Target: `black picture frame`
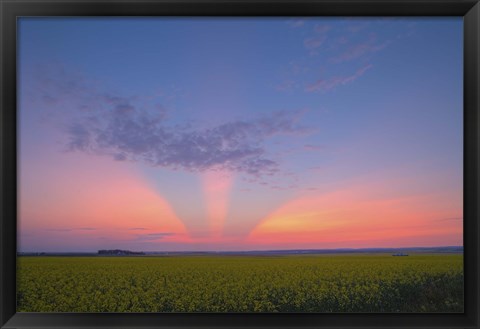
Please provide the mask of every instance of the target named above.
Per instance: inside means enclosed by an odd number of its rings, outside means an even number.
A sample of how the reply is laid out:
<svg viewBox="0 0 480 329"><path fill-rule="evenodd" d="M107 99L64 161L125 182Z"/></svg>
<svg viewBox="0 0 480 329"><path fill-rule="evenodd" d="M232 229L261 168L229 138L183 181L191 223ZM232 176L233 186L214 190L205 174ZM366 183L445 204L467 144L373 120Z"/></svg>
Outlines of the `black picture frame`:
<svg viewBox="0 0 480 329"><path fill-rule="evenodd" d="M5 329L20 328L183 328L263 328L267 327L290 328L312 327L321 328L479 328L479 304L480 290L478 269L480 244L479 219L479 183L480 65L480 5L477 0L239 0L100 0L96 1L84 0L0 0L1 32L0 129L1 133L0 158L0 327ZM221 314L199 313L134 314L94 313L16 313L16 241L17 184L16 53L16 19L22 16L164 16L174 16L462 16L464 20L464 253L465 285L465 312L448 314L295 314Z"/></svg>

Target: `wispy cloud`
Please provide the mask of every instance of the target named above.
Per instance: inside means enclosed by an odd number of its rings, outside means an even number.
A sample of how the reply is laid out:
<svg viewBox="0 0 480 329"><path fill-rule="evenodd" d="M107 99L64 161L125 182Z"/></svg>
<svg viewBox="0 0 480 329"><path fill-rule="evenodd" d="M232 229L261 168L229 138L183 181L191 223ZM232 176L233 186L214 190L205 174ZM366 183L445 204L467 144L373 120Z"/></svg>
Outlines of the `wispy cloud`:
<svg viewBox="0 0 480 329"><path fill-rule="evenodd" d="M323 45L327 39L327 33L331 28L330 26L326 25L316 25L313 30L314 31L314 35L305 39L304 42L304 46L305 46L307 50L309 50L311 55L316 54L316 49Z"/></svg>
<svg viewBox="0 0 480 329"><path fill-rule="evenodd" d="M303 38L304 51L309 55L294 59L289 64L295 63L295 71L291 70L287 76L282 77L281 83L277 84L276 90L290 93L297 90L303 90L307 92L328 92L352 82L365 73L371 66L369 65L348 76L354 66L360 67L375 60L373 54L377 53L388 47L392 40L387 38L382 34L377 33L376 27L383 25L383 20L365 20L352 17L334 22L317 20L305 24L306 28L296 33ZM311 83L316 78L314 74L319 71L327 74L323 78ZM300 67L309 69L300 71Z"/></svg>
<svg viewBox="0 0 480 329"><path fill-rule="evenodd" d="M160 232L158 233L154 233L139 235L137 236L136 241L146 242L151 241L155 241L164 239L164 238L176 235L175 233L169 232Z"/></svg>
<svg viewBox="0 0 480 329"><path fill-rule="evenodd" d="M368 41L361 43L351 45L345 50L339 54L331 58L332 63L340 63L350 61L359 58L363 56L377 52L385 48L389 44L388 40L382 43L376 43L375 38L371 37Z"/></svg>
<svg viewBox="0 0 480 329"><path fill-rule="evenodd" d="M295 88L297 84L295 81L291 80L287 80L276 86L276 90L284 92L291 91Z"/></svg>
<svg viewBox="0 0 480 329"><path fill-rule="evenodd" d="M325 42L326 38L326 36L325 35L321 35L319 36L311 37L304 40L304 46L308 49L310 50L318 48Z"/></svg>
<svg viewBox="0 0 480 329"><path fill-rule="evenodd" d="M315 83L310 84L306 86L305 91L310 92L323 92L335 89L336 87L344 85L351 83L360 77L368 70L373 66L370 64L363 67L358 70L353 74L348 76L335 76L331 78L316 81Z"/></svg>
<svg viewBox="0 0 480 329"><path fill-rule="evenodd" d="M320 151L324 150L324 146L322 145L318 145L306 144L305 146L304 144L304 149L310 151Z"/></svg>
<svg viewBox="0 0 480 329"><path fill-rule="evenodd" d="M64 232L81 231L92 231L96 230L96 228L88 227L82 227L80 228L56 228L46 229L47 231L58 232Z"/></svg>
<svg viewBox="0 0 480 329"><path fill-rule="evenodd" d="M290 27L295 28L299 28L305 26L305 24L307 20L306 18L291 18L287 23Z"/></svg>
<svg viewBox="0 0 480 329"><path fill-rule="evenodd" d="M331 30L331 26L324 24L317 24L316 26L315 24L314 30L316 33L324 35L322 34L324 34Z"/></svg>
<svg viewBox="0 0 480 329"><path fill-rule="evenodd" d="M451 218L445 218L435 219L435 221L461 221L464 219L461 217L453 217Z"/></svg>
<svg viewBox="0 0 480 329"><path fill-rule="evenodd" d="M357 33L367 28L367 27L372 23L362 18L358 19L359 18L349 18L348 20L350 24L346 27L346 30L351 33Z"/></svg>

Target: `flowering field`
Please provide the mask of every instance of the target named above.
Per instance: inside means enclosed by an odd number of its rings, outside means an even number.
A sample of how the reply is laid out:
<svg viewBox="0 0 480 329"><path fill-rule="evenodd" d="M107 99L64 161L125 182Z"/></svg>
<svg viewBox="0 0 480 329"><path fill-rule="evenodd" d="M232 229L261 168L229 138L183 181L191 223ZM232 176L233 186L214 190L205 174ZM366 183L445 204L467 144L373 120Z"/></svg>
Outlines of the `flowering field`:
<svg viewBox="0 0 480 329"><path fill-rule="evenodd" d="M186 256L164 257L19 257L17 265L17 312L23 312L463 312L463 255L429 255L415 254L407 257L373 254L346 255L264 256Z"/></svg>

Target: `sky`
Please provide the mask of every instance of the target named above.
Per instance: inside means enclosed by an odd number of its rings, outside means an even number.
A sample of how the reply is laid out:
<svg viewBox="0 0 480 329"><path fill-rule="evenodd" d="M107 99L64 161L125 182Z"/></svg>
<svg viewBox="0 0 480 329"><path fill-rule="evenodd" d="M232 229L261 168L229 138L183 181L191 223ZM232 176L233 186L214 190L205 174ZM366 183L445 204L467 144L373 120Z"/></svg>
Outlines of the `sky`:
<svg viewBox="0 0 480 329"><path fill-rule="evenodd" d="M100 249L126 249L138 251L204 251L444 246L463 245L463 23L461 18L354 18L350 17L206 18L167 17L149 18L22 18L18 22L18 128L19 148L18 231L19 251L71 252L96 251Z"/></svg>

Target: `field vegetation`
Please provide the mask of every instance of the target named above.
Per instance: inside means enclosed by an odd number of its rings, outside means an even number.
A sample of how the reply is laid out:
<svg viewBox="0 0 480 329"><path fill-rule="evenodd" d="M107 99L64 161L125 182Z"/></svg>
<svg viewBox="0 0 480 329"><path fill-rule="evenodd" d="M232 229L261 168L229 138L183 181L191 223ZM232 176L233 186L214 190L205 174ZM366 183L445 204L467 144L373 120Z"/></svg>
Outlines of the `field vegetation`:
<svg viewBox="0 0 480 329"><path fill-rule="evenodd" d="M318 255L266 257L260 256L215 256L131 257L19 257L17 265L17 312L23 312L463 312L463 256L458 254L450 255L425 255L419 254L402 257L374 254L355 255Z"/></svg>

